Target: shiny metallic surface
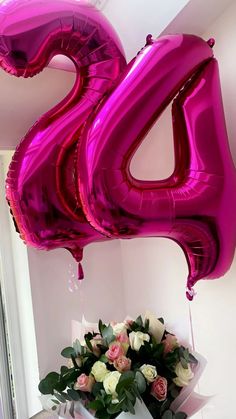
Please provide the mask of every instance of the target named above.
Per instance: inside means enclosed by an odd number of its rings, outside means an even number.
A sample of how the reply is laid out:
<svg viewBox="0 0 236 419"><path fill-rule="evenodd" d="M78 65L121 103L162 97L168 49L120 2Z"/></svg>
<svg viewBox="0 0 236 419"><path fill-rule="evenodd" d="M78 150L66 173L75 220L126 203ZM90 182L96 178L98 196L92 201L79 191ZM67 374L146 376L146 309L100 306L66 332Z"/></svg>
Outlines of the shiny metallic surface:
<svg viewBox="0 0 236 419"><path fill-rule="evenodd" d="M80 145L80 157L78 167L79 188L85 213L91 224L101 233L113 238L124 238L156 236L167 237L177 242L183 248L189 267L189 274L187 284L187 297L193 299L193 285L201 278L215 278L223 275L229 268L233 258L236 240L236 173L230 153L225 124L217 62L213 57L211 47L200 38L190 35L173 35L163 37L146 46L129 66L116 88L104 104L84 133ZM173 100L172 112L175 154L175 168L173 174L167 179L159 181L145 181L133 178L129 169L132 157L154 122L158 119L164 108Z"/></svg>
<svg viewBox="0 0 236 419"><path fill-rule="evenodd" d="M184 251L189 268L187 284L187 297L192 300L194 284L200 279L215 278L223 275L229 268L234 254L236 239L236 174L230 153L225 124L217 62L213 56L213 38L207 42L193 35L170 35L154 40L151 35L147 36L146 44L127 66L120 43L112 28L99 11L84 1L68 0L8 0L0 4L0 64L3 69L16 76L31 77L42 71L55 54L65 54L75 63L77 77L73 89L64 100L40 118L20 143L11 162L7 179L7 198L17 227L23 240L28 244L41 249L67 248L79 262L82 258L82 249L88 244L95 241L140 237L167 237L177 242ZM175 156L175 169L169 178L159 181L146 181L134 178L129 171L132 157L152 126L170 102L172 110ZM79 277L83 278L83 271L79 264Z"/></svg>
<svg viewBox="0 0 236 419"><path fill-rule="evenodd" d="M59 247L64 247L71 251L76 260L81 260L83 247L89 242L107 239L90 226L82 210L79 196L76 186L77 149L82 132L89 116L95 112L98 105L113 88L121 71L126 65L122 47L113 29L99 11L86 2L73 0L10 0L0 4L0 62L3 69L16 76L31 77L43 70L53 56L60 53L69 57L75 64L77 76L73 89L64 100L40 118L23 139L16 150L9 169L6 188L8 201L16 224L22 238L28 245L47 250Z"/></svg>

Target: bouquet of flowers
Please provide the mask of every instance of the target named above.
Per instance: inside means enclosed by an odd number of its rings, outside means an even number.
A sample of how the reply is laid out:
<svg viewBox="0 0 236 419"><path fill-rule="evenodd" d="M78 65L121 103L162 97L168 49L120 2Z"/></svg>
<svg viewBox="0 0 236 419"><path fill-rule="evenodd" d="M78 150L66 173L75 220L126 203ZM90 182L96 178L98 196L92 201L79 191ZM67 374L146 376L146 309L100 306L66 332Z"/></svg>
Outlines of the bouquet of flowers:
<svg viewBox="0 0 236 419"><path fill-rule="evenodd" d="M61 367L60 373L51 372L39 383L39 389L42 394L51 394L51 408L62 415L62 406L66 417L113 419L117 417L124 418L134 415L139 418L185 419L189 416L178 408L184 403L182 395L187 389L186 399L193 389L187 391L198 369L198 361L188 348L179 343L177 337L166 330L162 318L157 319L154 315L148 313L143 319L140 315L136 320L127 320L121 323L113 323L106 325L99 319L98 330L86 333L83 341L76 340L73 345L62 350L62 356L69 359L68 364ZM76 411L81 413L76 416Z"/></svg>

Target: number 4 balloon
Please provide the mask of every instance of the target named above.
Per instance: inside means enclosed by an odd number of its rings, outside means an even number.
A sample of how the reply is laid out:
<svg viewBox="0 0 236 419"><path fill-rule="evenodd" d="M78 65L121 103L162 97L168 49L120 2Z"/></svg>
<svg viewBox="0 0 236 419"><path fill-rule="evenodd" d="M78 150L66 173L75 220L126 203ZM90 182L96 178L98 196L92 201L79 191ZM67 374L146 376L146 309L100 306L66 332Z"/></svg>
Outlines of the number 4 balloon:
<svg viewBox="0 0 236 419"><path fill-rule="evenodd" d="M197 37L189 35L166 36L154 41L148 36L146 45L132 62L126 66L121 47L111 27L97 11L83 2L67 1L11 0L0 5L0 42L1 64L4 69L18 76L32 76L44 68L52 56L60 52L72 58L76 65L77 79L74 87L68 97L37 122L18 147L10 167L7 182L7 196L15 220L22 237L26 242L38 248L49 249L60 247L67 247L79 262L82 256L82 248L90 242L109 239L156 236L167 237L177 242L184 250L189 267L188 288L187 296L191 299L193 295L192 287L200 278L213 278L223 275L229 268L234 254L236 231L236 175L229 149L224 119L217 65L212 55L211 42L207 43ZM172 108L175 152L175 170L167 180L149 182L133 178L129 169L131 158L153 124L170 101L174 103Z"/></svg>

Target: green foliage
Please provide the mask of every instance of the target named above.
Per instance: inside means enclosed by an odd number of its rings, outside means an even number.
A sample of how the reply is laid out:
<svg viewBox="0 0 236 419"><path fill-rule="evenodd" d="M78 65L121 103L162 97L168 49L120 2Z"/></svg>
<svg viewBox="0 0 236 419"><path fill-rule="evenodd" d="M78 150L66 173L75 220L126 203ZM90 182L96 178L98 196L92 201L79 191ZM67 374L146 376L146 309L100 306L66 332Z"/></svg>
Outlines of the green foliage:
<svg viewBox="0 0 236 419"><path fill-rule="evenodd" d="M147 318L144 323L143 320L141 316L138 316L136 320L131 324L130 329L135 332L140 331L144 333L148 333L149 329L149 321Z"/></svg>
<svg viewBox="0 0 236 419"><path fill-rule="evenodd" d="M59 374L55 372L51 372L44 378L46 379L41 380L38 387L40 392L43 394L53 394L53 392L55 388L60 382L60 376Z"/></svg>
<svg viewBox="0 0 236 419"><path fill-rule="evenodd" d="M61 355L66 358L71 358L71 356L72 356L76 357L76 353L73 347L68 347L64 348L61 352Z"/></svg>
<svg viewBox="0 0 236 419"><path fill-rule="evenodd" d="M113 328L109 325L107 326L105 326L102 330L102 334L101 332L102 337L104 340L107 346L109 346L110 343L115 340L115 337L113 333Z"/></svg>

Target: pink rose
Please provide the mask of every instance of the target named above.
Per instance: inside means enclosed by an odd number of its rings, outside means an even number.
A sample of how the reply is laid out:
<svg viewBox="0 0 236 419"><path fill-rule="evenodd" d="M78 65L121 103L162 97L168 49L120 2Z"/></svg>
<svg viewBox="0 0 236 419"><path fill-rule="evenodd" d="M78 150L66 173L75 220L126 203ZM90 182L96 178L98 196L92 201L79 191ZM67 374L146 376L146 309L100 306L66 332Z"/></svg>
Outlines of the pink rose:
<svg viewBox="0 0 236 419"><path fill-rule="evenodd" d="M116 340L121 343L129 343L129 339L127 333L121 333L116 336Z"/></svg>
<svg viewBox="0 0 236 419"><path fill-rule="evenodd" d="M170 352L178 346L178 344L176 336L169 334L168 334L164 340L162 342L164 345L164 354L166 354Z"/></svg>
<svg viewBox="0 0 236 419"><path fill-rule="evenodd" d="M91 392L92 390L92 388L95 382L94 378L91 376L87 376L87 375L83 373L78 377L73 389L78 390L85 392Z"/></svg>
<svg viewBox="0 0 236 419"><path fill-rule="evenodd" d="M124 350L122 346L119 342L115 342L115 343L110 344L109 348L105 355L106 355L109 360L113 362L119 357L124 355Z"/></svg>
<svg viewBox="0 0 236 419"><path fill-rule="evenodd" d="M130 370L131 366L131 360L125 356L119 356L114 362L114 367L120 372L122 372Z"/></svg>
<svg viewBox="0 0 236 419"><path fill-rule="evenodd" d="M155 397L158 401L163 401L166 399L167 395L167 382L166 378L159 376L158 376L151 386L151 395Z"/></svg>

